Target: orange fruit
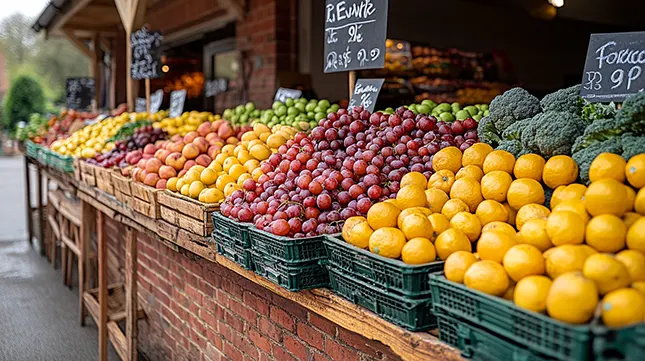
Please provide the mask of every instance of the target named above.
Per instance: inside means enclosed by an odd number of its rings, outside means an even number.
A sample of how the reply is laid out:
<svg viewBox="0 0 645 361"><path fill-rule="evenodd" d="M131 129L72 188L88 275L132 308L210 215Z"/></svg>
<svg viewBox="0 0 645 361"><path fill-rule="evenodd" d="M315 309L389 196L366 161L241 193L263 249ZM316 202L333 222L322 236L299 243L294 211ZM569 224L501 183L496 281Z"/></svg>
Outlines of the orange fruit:
<svg viewBox="0 0 645 361"><path fill-rule="evenodd" d="M545 199L543 186L534 179L526 178L514 180L508 189L507 198L508 202L511 207L518 210L524 205L533 203L544 204Z"/></svg>
<svg viewBox="0 0 645 361"><path fill-rule="evenodd" d="M633 212L627 212L623 215L622 219L628 229L630 228L633 223L637 221L641 216L640 214Z"/></svg>
<svg viewBox="0 0 645 361"><path fill-rule="evenodd" d="M625 243L627 231L627 228L622 219L614 215L606 214L593 217L587 224L586 229L586 243L599 252L608 253L615 253L625 248Z"/></svg>
<svg viewBox="0 0 645 361"><path fill-rule="evenodd" d="M487 174L493 171L498 170L511 174L513 170L515 162L515 157L510 153L506 151L502 150L495 150L487 155L484 161L483 167L484 174Z"/></svg>
<svg viewBox="0 0 645 361"><path fill-rule="evenodd" d="M375 230L385 227L397 227L397 219L399 215L400 211L398 208L390 203L380 202L370 207L367 213L367 221L371 228Z"/></svg>
<svg viewBox="0 0 645 361"><path fill-rule="evenodd" d="M441 260L445 260L452 254L459 251L465 251L470 252L472 248L471 244L465 233L461 230L450 228L441 233L436 239L434 244L438 255Z"/></svg>
<svg viewBox="0 0 645 361"><path fill-rule="evenodd" d="M523 244L529 244L534 246L542 252L546 251L548 249L554 247L546 231L546 227L547 223L546 219L531 219L524 223L520 230L518 241Z"/></svg>
<svg viewBox="0 0 645 361"><path fill-rule="evenodd" d="M614 179L622 183L625 181L625 174L624 170L627 162L619 155L605 152L599 154L592 162L589 169L589 178L591 182L593 182L601 179L610 178Z"/></svg>
<svg viewBox="0 0 645 361"><path fill-rule="evenodd" d="M510 174L503 171L491 171L482 177L481 182L481 189L483 198L502 202L506 201L508 189L513 180Z"/></svg>
<svg viewBox="0 0 645 361"><path fill-rule="evenodd" d="M460 169L455 176L455 179L459 179L464 177L469 176L475 179L479 182L482 178L484 174L482 170L477 166L473 165L469 165Z"/></svg>
<svg viewBox="0 0 645 361"><path fill-rule="evenodd" d="M482 169L486 156L494 150L489 144L484 143L480 142L481 143L476 143L464 151L462 157L462 166L475 165Z"/></svg>
<svg viewBox="0 0 645 361"><path fill-rule="evenodd" d="M345 240L348 239L344 236L346 236L346 232L349 232L350 229L359 223L363 222L367 222L366 218L362 216L355 216L348 218L344 223L342 229L342 235Z"/></svg>
<svg viewBox="0 0 645 361"><path fill-rule="evenodd" d="M578 178L578 165L571 157L564 155L558 155L551 158L545 163L542 175L542 178L547 187L554 189L561 185L567 185L572 183Z"/></svg>
<svg viewBox="0 0 645 361"><path fill-rule="evenodd" d="M585 249L585 245L572 245L569 244L551 248L543 254L546 260L546 272L550 278L554 279L565 273L573 271L582 271L586 259L593 254L593 253Z"/></svg>
<svg viewBox="0 0 645 361"><path fill-rule="evenodd" d="M629 273L630 277L631 283L642 281L645 281L645 254L641 252L634 250L624 250L617 254L616 253L616 258L625 265Z"/></svg>
<svg viewBox="0 0 645 361"><path fill-rule="evenodd" d="M474 178L470 177L467 177L456 180L452 187L450 191L450 199L459 199L468 205L470 212L474 212L479 204L483 199L481 192L480 184Z"/></svg>
<svg viewBox="0 0 645 361"><path fill-rule="evenodd" d="M585 206L584 201L576 199L570 199L572 200L567 200L560 202L557 206L553 208L553 211L561 211L559 210L569 211L573 212L577 214L583 219L584 223L588 222L590 218L586 210Z"/></svg>
<svg viewBox="0 0 645 361"><path fill-rule="evenodd" d="M629 273L627 267L612 254L597 253L589 256L586 260L583 267L583 275L587 278L595 282L601 295L604 295L619 288L628 287L631 282Z"/></svg>
<svg viewBox="0 0 645 361"><path fill-rule="evenodd" d="M403 247L401 254L401 258L404 263L416 265L417 264L422 264L432 262L436 260L436 251L431 241L426 238L419 237L410 239Z"/></svg>
<svg viewBox="0 0 645 361"><path fill-rule="evenodd" d="M479 236L481 232L481 224L477 216L473 214L466 212L459 212L450 220L450 224L452 228L457 229L463 231L471 242L475 241Z"/></svg>
<svg viewBox="0 0 645 361"><path fill-rule="evenodd" d="M346 221L343 227L342 232L343 239L347 242L355 246L363 249L368 248L369 244L369 240L374 231L369 225L364 217L352 217ZM351 218L355 220L353 221L348 224Z"/></svg>
<svg viewBox="0 0 645 361"><path fill-rule="evenodd" d="M441 190L447 194L449 193L452 186L455 180L455 176L453 172L449 170L441 170L434 173L430 178L427 185L427 189L435 188Z"/></svg>
<svg viewBox="0 0 645 361"><path fill-rule="evenodd" d="M412 185L407 185L409 186L402 187L398 192L396 196L396 203L399 209L403 210L407 208L416 207L423 207L426 205L425 188Z"/></svg>
<svg viewBox="0 0 645 361"><path fill-rule="evenodd" d="M556 206L560 201L561 203L566 187L568 187L563 185L556 187L553 191L549 206L552 208Z"/></svg>
<svg viewBox="0 0 645 361"><path fill-rule="evenodd" d="M633 209L635 202L636 197L636 193L633 188L625 184L625 188L627 193L627 201L625 205L626 212L631 212Z"/></svg>
<svg viewBox="0 0 645 361"><path fill-rule="evenodd" d="M602 321L605 326L615 328L619 328L631 325L642 324L645 314L645 295L635 289L627 288L622 288L609 293L602 299Z"/></svg>
<svg viewBox="0 0 645 361"><path fill-rule="evenodd" d="M635 212L645 216L645 187L639 190L634 201L634 204L633 209Z"/></svg>
<svg viewBox="0 0 645 361"><path fill-rule="evenodd" d="M629 159L625 167L625 173L627 181L635 188L639 189L645 187L645 154L638 154Z"/></svg>
<svg viewBox="0 0 645 361"><path fill-rule="evenodd" d="M465 211L468 212L469 208L466 203L459 199L449 199L444 205L441 212L448 220L452 219L457 213Z"/></svg>
<svg viewBox="0 0 645 361"><path fill-rule="evenodd" d="M628 201L628 195L626 190L624 184L614 179L606 178L591 183L585 193L585 205L587 212L593 216L604 214L613 214L620 217L625 213L625 205Z"/></svg>
<svg viewBox="0 0 645 361"><path fill-rule="evenodd" d="M517 228L521 230L524 224L528 221L534 219L541 219L546 220L551 212L548 208L540 204L531 203L523 206L517 211L516 219L515 221Z"/></svg>
<svg viewBox="0 0 645 361"><path fill-rule="evenodd" d="M626 244L629 249L636 250L645 253L645 217L641 217L634 222L628 230L626 238Z"/></svg>
<svg viewBox="0 0 645 361"><path fill-rule="evenodd" d="M583 220L578 214L570 211L554 211L548 216L546 230L548 235L553 245L558 246L568 244L583 244L585 233L585 228Z"/></svg>
<svg viewBox="0 0 645 361"><path fill-rule="evenodd" d="M429 216L431 213L427 208L423 207L411 207L413 208L408 208L400 212L397 219L396 226L400 229L401 229L403 225L403 221L407 216L412 214L415 213L421 214L425 216Z"/></svg>
<svg viewBox="0 0 645 361"><path fill-rule="evenodd" d="M450 172L456 173L461 168L462 162L462 153L457 147L452 146L442 149L433 156L432 165L435 172L446 169L452 171Z"/></svg>
<svg viewBox="0 0 645 361"><path fill-rule="evenodd" d="M497 221L506 222L508 219L508 213L504 205L496 201L492 200L483 200L477 207L475 214L479 219L482 225L485 225L492 222Z"/></svg>
<svg viewBox="0 0 645 361"><path fill-rule="evenodd" d="M501 264L488 260L483 260L472 264L464 274L464 283L467 287L489 294L497 296L502 296L510 286L511 282Z"/></svg>
<svg viewBox="0 0 645 361"><path fill-rule="evenodd" d="M516 306L536 312L544 312L546 309L546 300L553 281L548 278L549 277L537 275L538 276L529 276L522 279L516 284L514 294L513 301Z"/></svg>
<svg viewBox="0 0 645 361"><path fill-rule="evenodd" d="M446 258L444 265L444 273L447 280L458 283L463 283L465 273L471 265L477 262L476 258L471 252L465 251L460 251L453 253Z"/></svg>
<svg viewBox="0 0 645 361"><path fill-rule="evenodd" d="M546 301L546 309L551 318L573 324L582 324L586 323L592 318L598 303L598 290L594 282L584 277L581 272L574 271L562 275L554 280L548 293Z"/></svg>
<svg viewBox="0 0 645 361"><path fill-rule="evenodd" d="M449 228L450 228L450 222L447 217L440 213L435 213L428 216L428 218L432 225L434 234L435 237L439 235L441 233Z"/></svg>
<svg viewBox="0 0 645 361"><path fill-rule="evenodd" d="M528 276L541 275L545 273L545 261L540 250L534 246L527 244L517 244L509 249L504 255L502 263L508 275L513 281L517 282Z"/></svg>
<svg viewBox="0 0 645 361"><path fill-rule="evenodd" d="M495 231L505 233L512 237L515 237L517 233L515 229L510 224L503 222L498 221L495 221L488 223L482 227L482 233L486 232Z"/></svg>
<svg viewBox="0 0 645 361"><path fill-rule="evenodd" d="M556 201L554 201L553 195L551 201L551 207L552 209L558 205L561 202L569 200L583 200L587 187L581 184L576 183L565 186L559 186L556 190L561 188L561 192L558 192ZM556 193L554 190L554 196Z"/></svg>
<svg viewBox="0 0 645 361"><path fill-rule="evenodd" d="M507 211L509 216L507 222L512 225L516 225L516 219L517 211L511 207L510 206L507 202L504 202L503 204Z"/></svg>
<svg viewBox="0 0 645 361"><path fill-rule="evenodd" d="M482 234L477 243L477 252L481 260L490 260L501 264L507 251L516 244L516 240L512 237L505 233L496 231L490 231Z"/></svg>
<svg viewBox="0 0 645 361"><path fill-rule="evenodd" d="M437 188L433 188L425 190L426 200L426 207L433 213L440 213L444 205L449 199L448 195L443 191Z"/></svg>
<svg viewBox="0 0 645 361"><path fill-rule="evenodd" d="M402 188L408 185L414 185L421 188L425 188L427 185L428 180L426 178L422 173L416 172L409 172L403 176L400 182L400 188Z"/></svg>
<svg viewBox="0 0 645 361"><path fill-rule="evenodd" d="M388 258L398 258L401 256L401 252L406 242L405 236L399 229L390 227L386 227L375 230L369 238L369 248L371 252Z"/></svg>
<svg viewBox="0 0 645 361"><path fill-rule="evenodd" d="M514 177L518 179L523 178L530 178L535 180L539 182L542 181L542 174L545 163L545 159L539 155L535 154L526 154L519 157L516 161L513 170Z"/></svg>
<svg viewBox="0 0 645 361"><path fill-rule="evenodd" d="M425 215L418 213L412 213L403 219L402 225L400 229L408 240L419 237L424 238L430 239L434 236L432 225L429 219Z"/></svg>

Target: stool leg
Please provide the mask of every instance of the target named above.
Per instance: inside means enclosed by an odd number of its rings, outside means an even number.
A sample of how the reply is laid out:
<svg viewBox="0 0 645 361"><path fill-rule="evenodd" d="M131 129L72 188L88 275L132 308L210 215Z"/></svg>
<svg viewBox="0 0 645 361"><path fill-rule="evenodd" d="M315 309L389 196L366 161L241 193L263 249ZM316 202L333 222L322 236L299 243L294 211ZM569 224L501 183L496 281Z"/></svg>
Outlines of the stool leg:
<svg viewBox="0 0 645 361"><path fill-rule="evenodd" d="M61 242L61 264L63 279L63 284L67 286L67 248L63 242Z"/></svg>
<svg viewBox="0 0 645 361"><path fill-rule="evenodd" d="M67 262L68 262L67 267L68 274L67 275L67 284L70 290L71 288L72 290L73 280L73 267L74 253L68 247L68 251Z"/></svg>

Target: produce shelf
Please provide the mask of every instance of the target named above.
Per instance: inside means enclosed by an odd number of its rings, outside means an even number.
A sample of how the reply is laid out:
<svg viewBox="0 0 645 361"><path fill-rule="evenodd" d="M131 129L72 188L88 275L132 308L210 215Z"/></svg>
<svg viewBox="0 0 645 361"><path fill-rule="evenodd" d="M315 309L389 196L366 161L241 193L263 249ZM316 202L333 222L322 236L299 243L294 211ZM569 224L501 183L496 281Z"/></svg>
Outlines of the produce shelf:
<svg viewBox="0 0 645 361"><path fill-rule="evenodd" d="M254 269L257 274L293 292L310 289L325 287L329 286L329 278L327 270L324 266L320 265L318 261L307 261L296 263L286 263L269 255L254 250L250 252Z"/></svg>
<svg viewBox="0 0 645 361"><path fill-rule="evenodd" d="M318 260L327 256L323 242L324 235L305 238L293 238L277 236L260 230L250 225L249 230L250 241L252 249L273 257L279 260L289 263Z"/></svg>
<svg viewBox="0 0 645 361"><path fill-rule="evenodd" d="M231 241L230 238L216 231L214 231L212 236L216 243L217 253L227 258L243 267L248 270L254 270L253 263L251 258L251 254L250 250L240 246Z"/></svg>
<svg viewBox="0 0 645 361"><path fill-rule="evenodd" d="M250 248L251 245L248 228L253 226L249 223L244 223L232 220L226 217L219 212L213 212L212 215L213 230L218 233L221 238L225 237L235 244L245 248Z"/></svg>

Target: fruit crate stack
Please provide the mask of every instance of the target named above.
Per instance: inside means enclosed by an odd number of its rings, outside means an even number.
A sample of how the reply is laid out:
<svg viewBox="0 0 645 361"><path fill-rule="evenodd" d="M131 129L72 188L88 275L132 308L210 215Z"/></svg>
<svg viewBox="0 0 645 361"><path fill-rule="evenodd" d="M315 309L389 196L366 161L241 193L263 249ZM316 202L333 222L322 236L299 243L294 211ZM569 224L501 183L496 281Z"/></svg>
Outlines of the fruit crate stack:
<svg viewBox="0 0 645 361"><path fill-rule="evenodd" d="M213 233L212 236L216 243L217 253L227 258L249 270L254 270L253 264L251 260L251 245L248 228L253 225L247 223L237 222L224 216L219 212L212 212Z"/></svg>
<svg viewBox="0 0 645 361"><path fill-rule="evenodd" d="M267 279L293 292L316 288L326 287L330 284L327 270L320 262L326 258L326 252L323 243L324 235L304 238L292 238L274 235L251 226L248 227L251 246L251 258L255 272Z"/></svg>
<svg viewBox="0 0 645 361"><path fill-rule="evenodd" d="M432 297L429 282L430 274L441 271L444 263L440 261L419 265L408 265L399 260L388 259L347 243L339 234L325 237L324 242L328 259L324 262L329 272L331 289L336 293L352 302L370 310L387 320L411 331L423 331L436 327L436 319L431 312Z"/></svg>

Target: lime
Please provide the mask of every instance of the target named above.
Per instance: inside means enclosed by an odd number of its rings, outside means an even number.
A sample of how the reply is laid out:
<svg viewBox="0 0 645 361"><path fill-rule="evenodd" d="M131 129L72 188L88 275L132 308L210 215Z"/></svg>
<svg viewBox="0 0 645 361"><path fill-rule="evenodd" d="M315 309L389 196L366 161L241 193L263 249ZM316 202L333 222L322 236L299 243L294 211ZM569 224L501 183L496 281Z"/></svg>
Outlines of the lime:
<svg viewBox="0 0 645 361"><path fill-rule="evenodd" d="M291 98L287 98L285 102L285 105L288 107L292 107L294 104L294 100Z"/></svg>
<svg viewBox="0 0 645 361"><path fill-rule="evenodd" d="M425 104L420 104L422 105L418 105L417 108L418 113L423 114L429 114L431 110L429 106Z"/></svg>
<svg viewBox="0 0 645 361"><path fill-rule="evenodd" d="M439 115L440 119L446 122L451 122L455 120L455 118L452 113L448 112L444 112Z"/></svg>
<svg viewBox="0 0 645 361"><path fill-rule="evenodd" d="M464 110L458 110L455 115L457 120L464 120L470 117L471 115L468 111Z"/></svg>

